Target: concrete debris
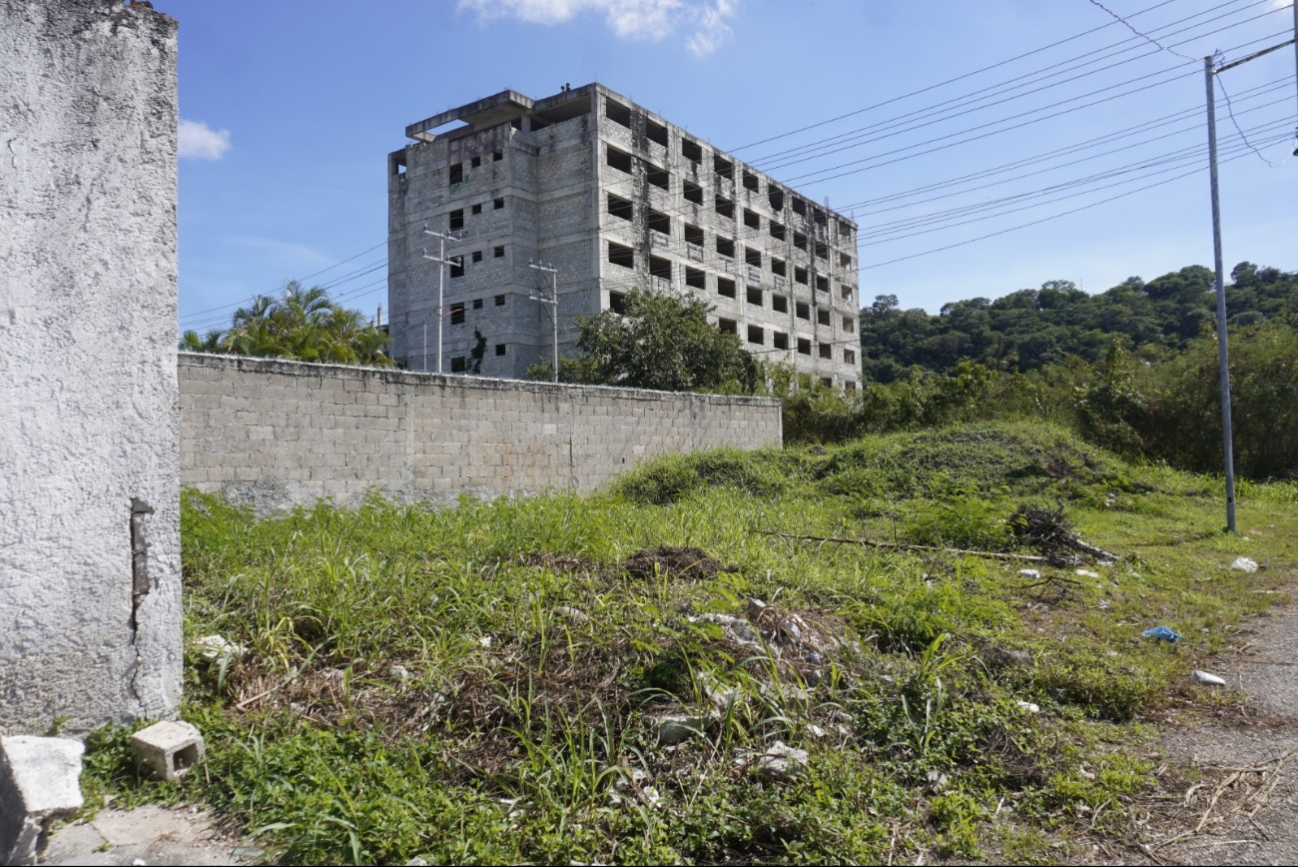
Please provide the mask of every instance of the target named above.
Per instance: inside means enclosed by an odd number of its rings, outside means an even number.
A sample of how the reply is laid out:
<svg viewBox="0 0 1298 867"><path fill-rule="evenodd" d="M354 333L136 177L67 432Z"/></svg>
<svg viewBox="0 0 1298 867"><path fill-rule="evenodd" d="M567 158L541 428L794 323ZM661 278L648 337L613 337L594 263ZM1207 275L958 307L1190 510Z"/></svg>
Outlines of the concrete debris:
<svg viewBox="0 0 1298 867"><path fill-rule="evenodd" d="M79 740L22 736L0 737L0 863L8 865L34 865L45 846L51 826L59 819L77 812L83 804L79 783L84 746Z"/></svg>
<svg viewBox="0 0 1298 867"><path fill-rule="evenodd" d="M1226 682L1223 678L1205 671L1195 669L1192 673L1192 680L1197 683L1206 685L1225 686Z"/></svg>
<svg viewBox="0 0 1298 867"><path fill-rule="evenodd" d="M754 774L765 780L773 782L789 779L805 770L809 765L809 757L806 751L790 747L777 739L764 753L739 758L735 762L742 767L751 769Z"/></svg>
<svg viewBox="0 0 1298 867"><path fill-rule="evenodd" d="M750 612L754 612L767 607L766 603L760 599L756 598L749 598L747 601L747 610Z"/></svg>
<svg viewBox="0 0 1298 867"><path fill-rule="evenodd" d="M927 784L930 790L935 793L940 792L947 787L949 779L946 774L936 770L932 770L926 773L925 778Z"/></svg>
<svg viewBox="0 0 1298 867"><path fill-rule="evenodd" d="M197 639L191 643L191 646L198 650L200 655L210 662L220 663L226 661L239 661L245 657L247 650L241 645L231 642L219 635L208 635Z"/></svg>
<svg viewBox="0 0 1298 867"><path fill-rule="evenodd" d="M990 654L991 660L1003 666L1028 668L1033 666L1033 659L1031 653L1026 650L1013 650L997 646L992 648Z"/></svg>
<svg viewBox="0 0 1298 867"><path fill-rule="evenodd" d="M413 675L405 666L399 665L394 665L388 670L391 677L404 683L412 679Z"/></svg>
<svg viewBox="0 0 1298 867"><path fill-rule="evenodd" d="M713 715L694 715L685 713L660 715L652 718L658 730L658 745L667 746L678 744L707 730L716 720Z"/></svg>
<svg viewBox="0 0 1298 867"><path fill-rule="evenodd" d="M656 807L663 799L663 797L656 787L646 787L639 792L640 799L649 807Z"/></svg>
<svg viewBox="0 0 1298 867"><path fill-rule="evenodd" d="M1026 578L1030 580L1038 580L1042 577L1040 571L1035 569L1022 569L1017 572L1018 576Z"/></svg>
<svg viewBox="0 0 1298 867"><path fill-rule="evenodd" d="M492 636L481 636L477 641L478 645L484 648L490 648L492 645Z"/></svg>
<svg viewBox="0 0 1298 867"><path fill-rule="evenodd" d="M191 724L181 721L167 721L154 724L134 734L131 739L131 747L134 760L139 767L158 779L173 782L188 773L190 769L202 761L205 755L205 742L199 730Z"/></svg>
<svg viewBox="0 0 1298 867"><path fill-rule="evenodd" d="M1101 578L1100 574L1090 570L1082 569L1076 569L1075 574L1082 577L1097 578Z"/></svg>
<svg viewBox="0 0 1298 867"><path fill-rule="evenodd" d="M693 617L686 618L691 622L712 624L720 627L727 638L741 644L756 647L762 647L762 638L746 619L730 615L715 613L709 613Z"/></svg>
<svg viewBox="0 0 1298 867"><path fill-rule="evenodd" d="M705 672L699 675L700 684L707 699L719 712L725 712L730 706L740 704L743 699L743 691L737 686L723 683L710 674Z"/></svg>
<svg viewBox="0 0 1298 867"><path fill-rule="evenodd" d="M1252 559L1245 557L1239 557L1232 563L1231 568L1235 570L1250 573L1257 572L1260 566Z"/></svg>
<svg viewBox="0 0 1298 867"><path fill-rule="evenodd" d="M579 609L567 606L559 606L554 609L555 613L575 625L584 625L590 622L590 616Z"/></svg>
<svg viewBox="0 0 1298 867"><path fill-rule="evenodd" d="M1020 700L1015 702L1019 708L1035 714L1040 712L1041 708L1037 704L1021 700Z"/></svg>

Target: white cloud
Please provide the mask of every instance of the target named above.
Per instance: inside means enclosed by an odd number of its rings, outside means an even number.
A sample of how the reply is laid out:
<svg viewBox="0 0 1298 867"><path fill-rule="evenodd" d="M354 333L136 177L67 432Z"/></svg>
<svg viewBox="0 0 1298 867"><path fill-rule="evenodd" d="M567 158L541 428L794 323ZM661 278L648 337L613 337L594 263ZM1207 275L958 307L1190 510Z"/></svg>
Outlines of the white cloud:
<svg viewBox="0 0 1298 867"><path fill-rule="evenodd" d="M693 31L684 43L696 56L704 56L714 51L733 35L726 19L735 15L737 0L609 0L459 0L459 8L475 11L483 21L507 18L549 26L566 22L583 13L602 13L608 25L619 38L660 41L682 28Z"/></svg>
<svg viewBox="0 0 1298 867"><path fill-rule="evenodd" d="M224 129L217 131L210 129L205 123L181 119L178 126L179 142L179 157L183 158L213 161L220 160L230 148L230 132Z"/></svg>
<svg viewBox="0 0 1298 867"><path fill-rule="evenodd" d="M1292 6L1295 0L1275 0L1273 6L1275 9L1286 8Z"/></svg>

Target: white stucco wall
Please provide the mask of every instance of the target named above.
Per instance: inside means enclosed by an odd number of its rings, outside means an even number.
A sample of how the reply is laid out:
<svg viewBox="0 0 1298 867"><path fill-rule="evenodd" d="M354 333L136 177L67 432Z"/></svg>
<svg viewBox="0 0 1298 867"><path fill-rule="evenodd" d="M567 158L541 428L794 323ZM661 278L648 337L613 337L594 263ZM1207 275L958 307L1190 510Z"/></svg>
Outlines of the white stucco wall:
<svg viewBox="0 0 1298 867"><path fill-rule="evenodd" d="M109 0L0 0L0 734L42 732L61 716L65 731L81 731L111 721L174 715L181 691L181 627L178 498L178 404L176 374L176 22L163 14ZM137 596L132 562L132 509L136 500L154 510L142 518L149 592Z"/></svg>

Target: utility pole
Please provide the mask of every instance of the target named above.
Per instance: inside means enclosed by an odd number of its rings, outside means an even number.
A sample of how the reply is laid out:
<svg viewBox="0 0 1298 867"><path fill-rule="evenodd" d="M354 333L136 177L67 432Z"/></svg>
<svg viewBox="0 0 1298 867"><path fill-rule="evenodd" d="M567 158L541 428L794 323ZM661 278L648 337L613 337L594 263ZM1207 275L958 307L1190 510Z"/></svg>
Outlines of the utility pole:
<svg viewBox="0 0 1298 867"><path fill-rule="evenodd" d="M437 354L436 373L443 373L443 328L444 308L444 282L446 265L453 262L446 257L446 241L457 242L461 239L453 233L443 233L430 230L425 224L423 230L424 234L439 238L440 242L440 255L435 257L428 254L425 247L422 258L438 263L438 292L436 350ZM425 339L425 371L427 367L426 356L427 352Z"/></svg>
<svg viewBox="0 0 1298 867"><path fill-rule="evenodd" d="M1227 318L1224 288L1224 268L1220 211L1218 157L1216 127L1214 76L1292 44L1296 47L1296 61L1298 61L1298 0L1294 0L1294 38L1214 69L1212 55L1204 57L1210 166L1210 183L1213 232L1221 404L1228 532L1236 532L1236 497L1233 458L1233 439L1227 334Z"/></svg>
<svg viewBox="0 0 1298 867"><path fill-rule="evenodd" d="M529 296L531 300L550 305L553 331L552 344L552 383L559 383L558 327L557 269L550 265L538 262L529 262L529 268L550 274L552 278L552 293L549 299L539 295Z"/></svg>

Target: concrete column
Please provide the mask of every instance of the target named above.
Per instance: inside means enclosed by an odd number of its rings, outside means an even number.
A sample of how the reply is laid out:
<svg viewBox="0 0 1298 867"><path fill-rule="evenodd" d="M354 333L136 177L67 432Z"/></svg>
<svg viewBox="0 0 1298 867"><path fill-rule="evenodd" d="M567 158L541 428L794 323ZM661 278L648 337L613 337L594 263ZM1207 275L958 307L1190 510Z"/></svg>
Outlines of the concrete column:
<svg viewBox="0 0 1298 867"><path fill-rule="evenodd" d="M151 9L105 0L0 0L0 265L0 623L0 734L44 733L59 719L65 732L84 731L107 722L174 715L181 693L181 612L179 546L179 412L176 365L177 295L176 199L177 165L176 21Z"/></svg>

